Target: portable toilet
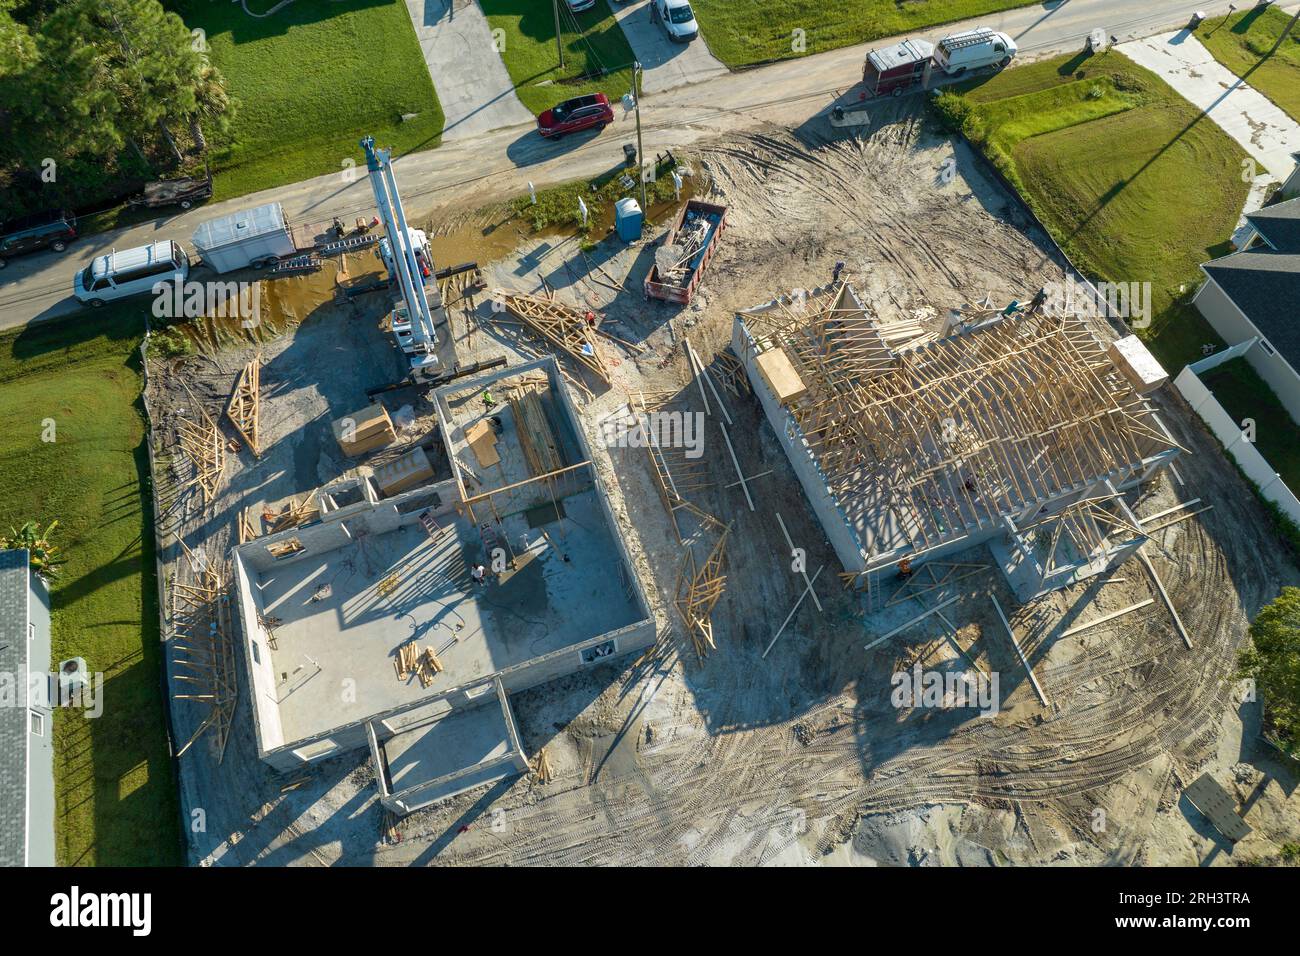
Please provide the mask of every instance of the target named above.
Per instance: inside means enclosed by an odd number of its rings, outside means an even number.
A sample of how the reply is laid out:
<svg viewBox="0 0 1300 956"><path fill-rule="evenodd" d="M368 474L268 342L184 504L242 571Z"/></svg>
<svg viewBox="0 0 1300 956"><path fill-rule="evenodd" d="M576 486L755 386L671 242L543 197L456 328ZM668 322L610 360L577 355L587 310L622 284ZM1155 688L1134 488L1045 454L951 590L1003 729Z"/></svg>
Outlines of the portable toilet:
<svg viewBox="0 0 1300 956"><path fill-rule="evenodd" d="M630 197L626 197L616 202L615 219L615 226L618 237L625 242L633 242L641 238L644 217L643 212L636 200Z"/></svg>

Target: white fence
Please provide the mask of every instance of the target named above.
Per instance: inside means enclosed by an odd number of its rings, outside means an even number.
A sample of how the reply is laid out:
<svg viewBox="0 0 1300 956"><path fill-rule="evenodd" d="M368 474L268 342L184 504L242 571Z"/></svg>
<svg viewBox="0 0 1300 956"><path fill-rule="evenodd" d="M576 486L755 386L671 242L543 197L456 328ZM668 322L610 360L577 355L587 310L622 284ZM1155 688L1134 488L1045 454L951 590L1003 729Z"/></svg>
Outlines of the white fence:
<svg viewBox="0 0 1300 956"><path fill-rule="evenodd" d="M1216 437L1223 443L1225 450L1236 461L1248 478L1258 486L1264 497L1275 503L1296 522L1300 524L1300 501L1244 434L1240 425L1234 421L1206 386L1200 380L1196 372L1205 370L1237 356L1232 353L1241 346L1235 346L1206 360L1185 367L1174 380L1175 386ZM1241 343L1244 351L1254 344L1253 340L1248 343Z"/></svg>

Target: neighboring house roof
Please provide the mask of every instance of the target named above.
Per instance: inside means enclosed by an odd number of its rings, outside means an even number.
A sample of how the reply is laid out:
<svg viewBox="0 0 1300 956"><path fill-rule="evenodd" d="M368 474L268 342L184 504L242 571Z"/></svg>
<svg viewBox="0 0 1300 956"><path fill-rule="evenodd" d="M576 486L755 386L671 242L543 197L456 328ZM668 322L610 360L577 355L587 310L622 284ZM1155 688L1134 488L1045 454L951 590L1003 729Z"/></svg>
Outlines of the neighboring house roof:
<svg viewBox="0 0 1300 956"><path fill-rule="evenodd" d="M1300 198L1296 198L1259 209L1247 215L1247 220L1272 248L1280 252L1289 253L1300 253Z"/></svg>
<svg viewBox="0 0 1300 956"><path fill-rule="evenodd" d="M27 685L29 592L28 553L24 550L0 550L0 674L11 675L12 686L0 688L0 692L16 694L12 706L0 706L0 866L21 866L25 865L28 743Z"/></svg>
<svg viewBox="0 0 1300 956"><path fill-rule="evenodd" d="M1297 320L1297 305L1300 301L1300 246L1296 253L1277 252L1264 248L1235 253L1205 264L1203 269L1268 341L1275 348L1294 366L1300 369L1300 324Z"/></svg>

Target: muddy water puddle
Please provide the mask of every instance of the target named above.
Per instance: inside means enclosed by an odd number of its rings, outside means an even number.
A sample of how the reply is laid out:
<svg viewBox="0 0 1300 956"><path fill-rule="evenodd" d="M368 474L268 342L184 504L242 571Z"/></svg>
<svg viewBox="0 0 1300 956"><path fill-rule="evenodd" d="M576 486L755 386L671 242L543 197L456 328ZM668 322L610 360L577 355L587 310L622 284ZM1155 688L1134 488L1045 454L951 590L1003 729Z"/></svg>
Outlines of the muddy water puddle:
<svg viewBox="0 0 1300 956"><path fill-rule="evenodd" d="M385 279L385 273L376 250L371 248L323 259L321 268L314 272L258 280L252 293L246 292L238 302L228 299L209 310L209 314L179 326L195 347L202 351L217 351L227 347L267 342L302 323L320 308L335 302L338 289L364 286Z"/></svg>

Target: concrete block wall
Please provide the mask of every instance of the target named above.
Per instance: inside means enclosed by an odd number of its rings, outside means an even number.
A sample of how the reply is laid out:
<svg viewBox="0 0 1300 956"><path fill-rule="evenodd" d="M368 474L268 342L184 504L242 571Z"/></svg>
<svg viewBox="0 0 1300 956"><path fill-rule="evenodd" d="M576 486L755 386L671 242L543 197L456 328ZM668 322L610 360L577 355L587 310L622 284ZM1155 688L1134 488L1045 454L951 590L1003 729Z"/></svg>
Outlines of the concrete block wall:
<svg viewBox="0 0 1300 956"><path fill-rule="evenodd" d="M824 477L796 422L770 389L756 365L757 346L741 316L736 316L733 328L732 348L744 366L750 382L779 441L786 451L788 459L798 478L813 511L845 570L855 572L866 567L867 559L858 537L851 528L848 517L828 491Z"/></svg>
<svg viewBox="0 0 1300 956"><path fill-rule="evenodd" d="M238 550L233 555L236 615L240 630L245 669L249 680L249 694L260 744L267 751L283 745L283 733L278 706L275 702L276 685L270 650L267 646L265 632L258 622L258 605L248 570Z"/></svg>

